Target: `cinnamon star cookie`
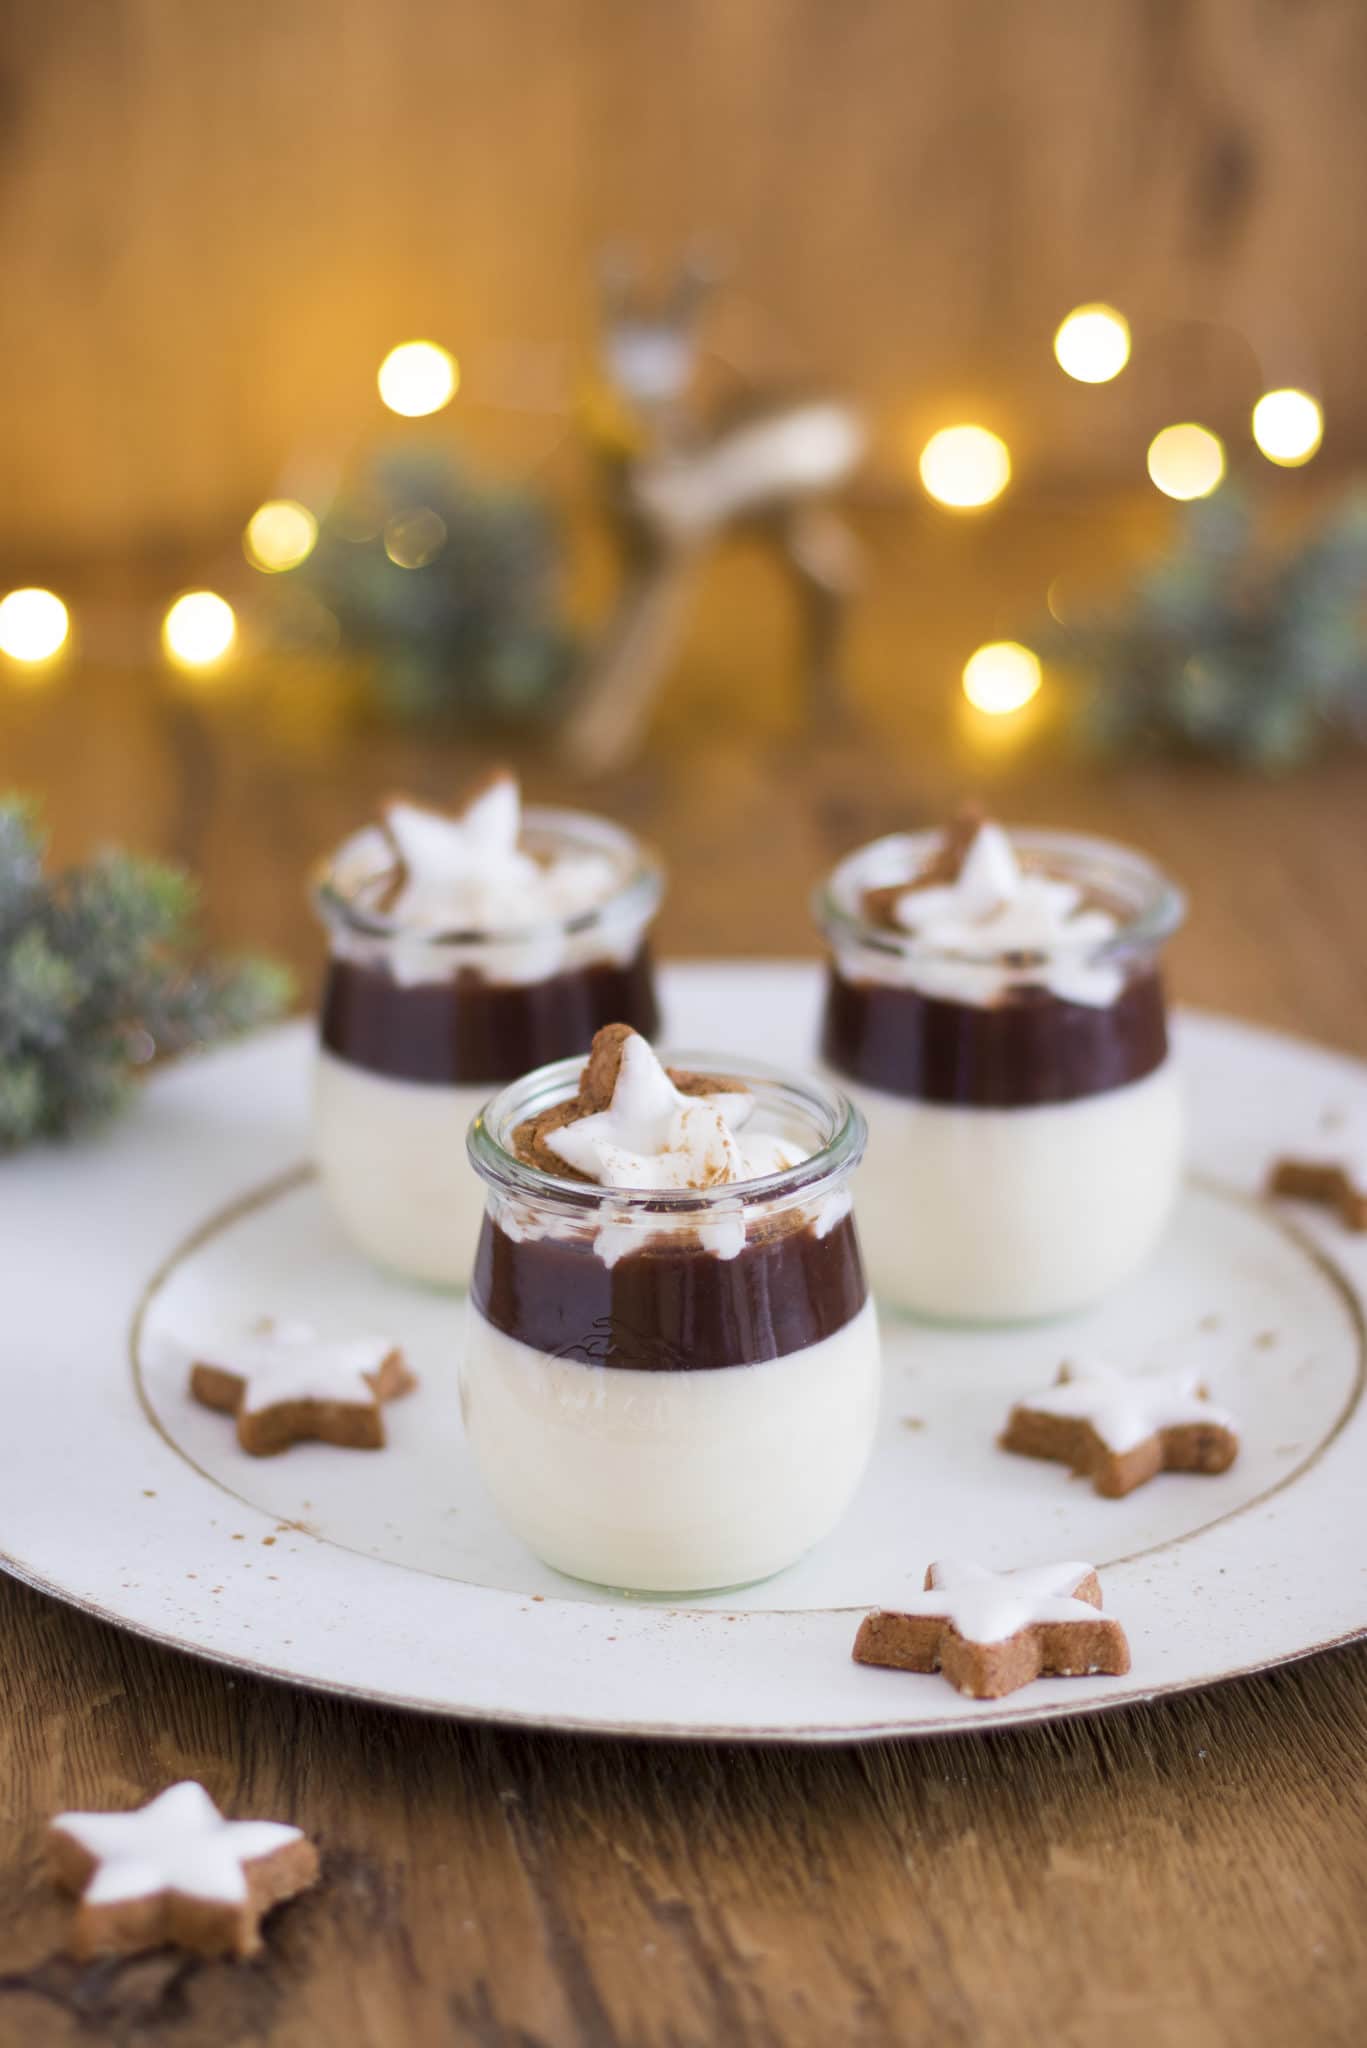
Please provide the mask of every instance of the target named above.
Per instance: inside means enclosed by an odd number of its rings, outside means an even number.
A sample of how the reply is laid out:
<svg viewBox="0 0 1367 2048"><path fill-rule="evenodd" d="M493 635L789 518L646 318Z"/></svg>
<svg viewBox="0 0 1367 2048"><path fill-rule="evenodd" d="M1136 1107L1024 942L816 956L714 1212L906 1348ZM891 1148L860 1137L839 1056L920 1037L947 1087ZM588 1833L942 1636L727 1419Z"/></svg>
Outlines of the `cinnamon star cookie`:
<svg viewBox="0 0 1367 2048"><path fill-rule="evenodd" d="M861 1622L853 1650L855 1661L922 1673L940 1671L965 1697L999 1698L1042 1676L1126 1673L1130 1667L1128 1643L1118 1622L1100 1613L1101 1593L1095 1570L1086 1563L1062 1563L997 1574L969 1561L934 1562L926 1572L925 1592L911 1598L900 1611L875 1611Z"/></svg>
<svg viewBox="0 0 1367 2048"><path fill-rule="evenodd" d="M388 1338L322 1339L308 1323L267 1321L243 1339L222 1362L195 1361L190 1374L190 1394L203 1405L235 1415L239 1445L253 1456L275 1455L302 1440L319 1440L346 1448L379 1449L386 1443L381 1404L405 1394L417 1384L400 1351Z"/></svg>
<svg viewBox="0 0 1367 2048"><path fill-rule="evenodd" d="M1239 1452L1235 1419L1211 1400L1195 1372L1126 1375L1098 1362L1082 1366L1063 1364L1054 1386L1014 1405L999 1441L1004 1451L1069 1464L1077 1474L1089 1477L1097 1493L1110 1498L1122 1497L1163 1471L1218 1474L1228 1469Z"/></svg>
<svg viewBox="0 0 1367 2048"><path fill-rule="evenodd" d="M274 1822L226 1820L199 1783L187 1780L169 1788L139 1810L123 1813L64 1812L49 1825L49 1848L55 1881L79 1898L69 1945L77 1956L131 1952L170 1943L207 1955L251 1956L261 1950L260 1920L271 1907L313 1885L318 1875L318 1853L299 1828Z"/></svg>

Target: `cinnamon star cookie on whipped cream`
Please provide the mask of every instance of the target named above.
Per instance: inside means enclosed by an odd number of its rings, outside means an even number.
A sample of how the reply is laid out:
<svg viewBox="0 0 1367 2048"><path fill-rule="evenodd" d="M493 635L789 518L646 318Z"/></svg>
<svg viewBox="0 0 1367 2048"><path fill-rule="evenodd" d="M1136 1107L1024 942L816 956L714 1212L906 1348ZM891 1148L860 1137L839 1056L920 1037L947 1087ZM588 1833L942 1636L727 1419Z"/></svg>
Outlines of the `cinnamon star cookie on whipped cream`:
<svg viewBox="0 0 1367 2048"><path fill-rule="evenodd" d="M756 1111L756 1098L735 1080L664 1068L649 1043L629 1026L614 1023L597 1033L576 1096L522 1125L514 1140L522 1157L550 1172L569 1173L609 1188L702 1190L767 1176L799 1164L807 1154L793 1141L771 1133L740 1136Z"/></svg>
<svg viewBox="0 0 1367 2048"><path fill-rule="evenodd" d="M390 869L360 883L357 900L364 905L369 892L376 904L410 932L516 932L573 917L600 904L615 886L619 876L612 860L603 853L568 851L540 859L523 844L520 790L516 778L507 770L495 770L471 791L458 811L447 813L398 795L383 804L381 828L393 855Z"/></svg>
<svg viewBox="0 0 1367 2048"><path fill-rule="evenodd" d="M1117 917L1089 900L1079 883L1023 867L1004 828L980 818L966 827L952 826L926 869L907 886L887 885L864 892L865 914L912 941L906 958L917 962L916 985L926 992L965 1002L993 1002L1026 979L1062 999L1105 1008L1119 995L1124 975L1114 963L1096 957L1118 933Z"/></svg>

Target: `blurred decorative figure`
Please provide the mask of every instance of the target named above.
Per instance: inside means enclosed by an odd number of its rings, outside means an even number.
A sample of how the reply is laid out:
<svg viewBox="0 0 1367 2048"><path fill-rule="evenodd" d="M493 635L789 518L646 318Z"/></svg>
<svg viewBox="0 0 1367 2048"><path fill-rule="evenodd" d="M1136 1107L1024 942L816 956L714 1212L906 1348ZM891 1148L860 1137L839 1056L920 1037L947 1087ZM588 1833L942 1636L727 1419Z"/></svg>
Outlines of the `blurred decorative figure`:
<svg viewBox="0 0 1367 2048"><path fill-rule="evenodd" d="M604 769L632 749L658 691L701 563L714 543L747 530L771 550L792 587L802 620L804 684L809 710L817 722L830 722L841 705L838 666L845 613L857 570L853 536L825 500L851 477L863 450L864 430L854 409L832 398L753 388L709 408L697 396L700 324L714 281L704 263L688 261L661 302L646 301L631 265L614 258L603 269L603 389L587 418L616 544L622 577L617 606L581 677L580 698L566 728L566 743L581 768Z"/></svg>
<svg viewBox="0 0 1367 2048"><path fill-rule="evenodd" d="M841 705L838 665L847 600L855 579L855 542L827 500L852 475L865 439L855 411L834 399L748 387L710 405L698 395L699 325L712 283L702 265L687 264L661 304L646 304L629 269L609 265L604 282L603 375L583 423L608 516L619 572L618 596L592 645L578 646L561 610L561 534L551 506L539 491L480 480L434 442L372 456L322 512L290 499L272 499L255 512L243 536L247 560L270 579L271 636L278 645L333 645L363 662L373 698L392 715L476 723L564 719L563 743L581 769L602 770L632 751L664 676L702 563L713 544L736 532L758 535L788 578L801 614L805 692L813 719L829 724ZM385 403L414 414L445 404L458 387L453 360L428 342L392 350L381 377L420 353L423 390L391 389ZM423 394L444 363L450 368L431 405Z"/></svg>

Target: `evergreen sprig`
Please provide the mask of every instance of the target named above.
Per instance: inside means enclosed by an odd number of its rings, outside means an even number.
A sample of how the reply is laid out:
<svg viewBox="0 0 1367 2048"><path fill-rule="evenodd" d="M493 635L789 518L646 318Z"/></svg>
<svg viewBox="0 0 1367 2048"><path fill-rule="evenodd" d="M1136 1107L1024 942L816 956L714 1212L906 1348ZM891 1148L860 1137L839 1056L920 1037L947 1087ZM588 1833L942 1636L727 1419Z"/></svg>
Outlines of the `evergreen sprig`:
<svg viewBox="0 0 1367 2048"><path fill-rule="evenodd" d="M378 706L399 720L526 720L549 711L569 681L577 648L560 605L561 545L549 502L531 488L489 482L433 449L382 455L351 481L320 522L316 545L303 565L275 579L282 637L291 635L292 598L304 591L317 601L345 650L367 660Z"/></svg>
<svg viewBox="0 0 1367 2048"><path fill-rule="evenodd" d="M1117 609L1044 631L1034 643L1042 654L1077 672L1085 686L1081 709L1084 729L1110 751L1171 746L1273 771L1307 758L1333 731L1367 739L1367 493L1353 491L1319 529L1279 555L1260 541L1249 497L1228 484L1213 496L1185 507L1172 548L1138 575L1129 598Z"/></svg>
<svg viewBox="0 0 1367 2048"><path fill-rule="evenodd" d="M290 994L289 975L272 963L257 958L229 964L202 960L195 952L196 886L177 868L112 849L64 873L45 873L45 842L34 806L17 796L0 796L0 1153L41 1138L60 1137L111 1115L125 1102L137 1070L157 1055L187 1050L242 1031L277 1014Z"/></svg>

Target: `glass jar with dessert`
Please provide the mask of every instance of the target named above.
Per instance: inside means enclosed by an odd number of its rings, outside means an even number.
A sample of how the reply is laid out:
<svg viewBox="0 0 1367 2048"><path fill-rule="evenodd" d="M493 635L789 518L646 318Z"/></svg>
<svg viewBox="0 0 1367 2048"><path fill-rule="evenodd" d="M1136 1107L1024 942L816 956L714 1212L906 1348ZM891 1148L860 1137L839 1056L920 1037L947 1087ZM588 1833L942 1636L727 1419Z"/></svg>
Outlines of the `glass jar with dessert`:
<svg viewBox="0 0 1367 2048"><path fill-rule="evenodd" d="M465 1128L490 1093L532 1066L586 1051L598 1026L620 1017L649 1032L658 1020L647 932L663 891L661 868L631 835L602 819L567 811L522 808L515 779L500 771L449 816L399 798L384 805L381 822L346 841L316 879L314 896L329 939L315 1089L315 1150L324 1196L350 1240L377 1263L405 1277L440 1286L467 1284L484 1196L465 1154Z"/></svg>
<svg viewBox="0 0 1367 2048"><path fill-rule="evenodd" d="M854 1495L873 1444L879 1400L880 1347L847 1188L864 1143L863 1120L842 1094L826 1085L711 1056L665 1069L643 1036L619 1025L598 1033L589 1062L549 1065L502 1092L472 1126L468 1149L487 1190L462 1362L462 1411L475 1460L503 1518L544 1561L574 1577L627 1590L679 1594L753 1583L787 1566L832 1530Z"/></svg>
<svg viewBox="0 0 1367 2048"><path fill-rule="evenodd" d="M893 835L860 849L837 866L814 904L831 953L821 1041L824 1064L865 1113L870 1139L859 1185L861 1227L878 1300L938 1319L996 1322L1054 1317L1092 1303L1144 1263L1164 1229L1179 1189L1184 1144L1178 1083L1169 1046L1160 954L1185 910L1181 893L1147 858L1108 842L1053 832L1005 830L975 816L940 834Z"/></svg>

